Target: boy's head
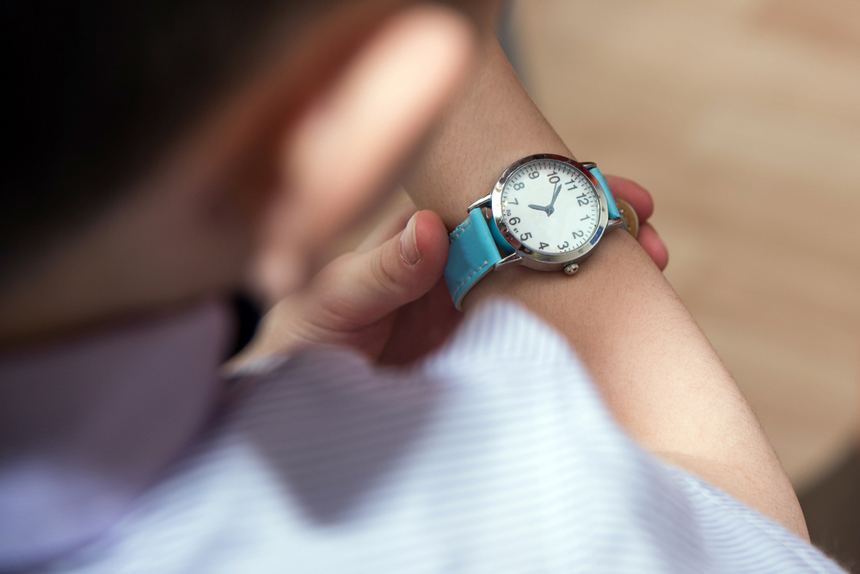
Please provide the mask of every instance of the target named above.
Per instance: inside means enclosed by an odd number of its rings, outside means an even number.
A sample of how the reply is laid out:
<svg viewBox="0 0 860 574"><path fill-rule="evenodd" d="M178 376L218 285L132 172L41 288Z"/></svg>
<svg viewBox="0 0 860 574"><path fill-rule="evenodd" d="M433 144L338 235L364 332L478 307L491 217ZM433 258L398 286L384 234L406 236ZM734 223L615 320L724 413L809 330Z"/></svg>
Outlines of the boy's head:
<svg viewBox="0 0 860 574"><path fill-rule="evenodd" d="M393 179L455 88L470 58L473 31L462 16L446 8L386 0L304 2L208 0L189 2L89 2L57 5L51 12L27 2L6 2L0 35L7 87L4 124L11 151L5 158L5 186L0 213L0 343L14 343L65 331L137 311L149 311L234 288L240 283L269 299L283 295L302 280L315 256Z"/></svg>

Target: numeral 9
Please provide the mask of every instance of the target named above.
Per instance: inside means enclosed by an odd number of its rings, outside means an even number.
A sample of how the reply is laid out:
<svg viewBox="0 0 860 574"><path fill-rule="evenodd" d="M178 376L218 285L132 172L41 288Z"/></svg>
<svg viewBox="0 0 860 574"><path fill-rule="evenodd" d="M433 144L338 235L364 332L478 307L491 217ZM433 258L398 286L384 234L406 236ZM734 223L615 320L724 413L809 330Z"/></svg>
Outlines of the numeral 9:
<svg viewBox="0 0 860 574"><path fill-rule="evenodd" d="M529 178L531 179L535 179L539 178L540 174L538 171L534 171L529 174Z"/></svg>

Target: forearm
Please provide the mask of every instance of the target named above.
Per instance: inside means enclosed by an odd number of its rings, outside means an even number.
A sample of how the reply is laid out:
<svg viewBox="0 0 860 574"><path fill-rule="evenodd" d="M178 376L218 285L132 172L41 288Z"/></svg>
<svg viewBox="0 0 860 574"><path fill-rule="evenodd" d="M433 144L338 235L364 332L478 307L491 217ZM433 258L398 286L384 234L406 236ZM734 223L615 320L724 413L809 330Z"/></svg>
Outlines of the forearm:
<svg viewBox="0 0 860 574"><path fill-rule="evenodd" d="M554 326L567 337L592 374L617 420L647 449L701 476L805 536L805 525L790 483L748 404L709 343L656 266L629 234L609 233L597 251L572 278L560 273L542 273L515 267L488 274L465 299L466 313L488 298L502 296L518 301ZM465 207L488 192L503 169L517 159L535 153L571 154L523 89L494 40L489 43L469 87L446 116L406 186L417 205L438 212L450 230L466 217Z"/></svg>

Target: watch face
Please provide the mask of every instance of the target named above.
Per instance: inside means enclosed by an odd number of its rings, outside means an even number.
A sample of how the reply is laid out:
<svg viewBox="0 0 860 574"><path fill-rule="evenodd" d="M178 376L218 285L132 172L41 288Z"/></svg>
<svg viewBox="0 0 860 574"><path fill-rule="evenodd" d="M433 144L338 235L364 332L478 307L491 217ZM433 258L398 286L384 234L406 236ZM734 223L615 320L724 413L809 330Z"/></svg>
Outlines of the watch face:
<svg viewBox="0 0 860 574"><path fill-rule="evenodd" d="M600 218L600 205L597 194L601 193L581 171L566 163L550 159L541 159L523 164L510 174L501 193L502 220L508 231L530 250L549 255L557 255L579 249L589 241L597 231Z"/></svg>

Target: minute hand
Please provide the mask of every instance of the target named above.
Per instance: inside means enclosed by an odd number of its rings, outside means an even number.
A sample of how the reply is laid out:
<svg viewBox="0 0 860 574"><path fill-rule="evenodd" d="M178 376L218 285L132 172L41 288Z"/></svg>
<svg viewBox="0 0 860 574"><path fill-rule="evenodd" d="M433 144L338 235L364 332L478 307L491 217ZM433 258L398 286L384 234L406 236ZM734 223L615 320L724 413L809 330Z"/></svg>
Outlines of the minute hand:
<svg viewBox="0 0 860 574"><path fill-rule="evenodd" d="M547 207L549 211L554 211L553 207L561 191L562 187L563 186L559 183L556 187L553 194L552 199L550 203Z"/></svg>

